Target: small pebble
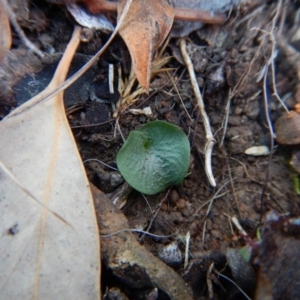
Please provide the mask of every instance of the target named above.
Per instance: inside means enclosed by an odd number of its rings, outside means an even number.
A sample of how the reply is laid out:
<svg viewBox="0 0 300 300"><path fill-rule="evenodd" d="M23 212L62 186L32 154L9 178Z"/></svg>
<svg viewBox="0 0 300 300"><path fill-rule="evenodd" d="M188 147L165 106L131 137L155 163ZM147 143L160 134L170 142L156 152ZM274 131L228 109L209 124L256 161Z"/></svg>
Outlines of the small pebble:
<svg viewBox="0 0 300 300"><path fill-rule="evenodd" d="M169 206L165 203L164 202L161 206L161 210L163 211L167 211L168 207Z"/></svg>
<svg viewBox="0 0 300 300"><path fill-rule="evenodd" d="M177 205L176 204L179 199L179 196L176 190L172 190L171 194L170 195L170 200L173 205Z"/></svg>
<svg viewBox="0 0 300 300"><path fill-rule="evenodd" d="M188 207L184 208L181 212L182 216L185 217L189 217L193 215L194 211L195 210L191 207Z"/></svg>
<svg viewBox="0 0 300 300"><path fill-rule="evenodd" d="M176 205L178 209L182 209L186 207L187 205L187 201L184 199L182 198L178 200L176 204Z"/></svg>
<svg viewBox="0 0 300 300"><path fill-rule="evenodd" d="M239 178L243 178L245 174L245 170L244 170L243 166L238 166L234 169L233 170L234 177Z"/></svg>
<svg viewBox="0 0 300 300"><path fill-rule="evenodd" d="M194 183L192 180L190 180L186 179L185 181L184 179L183 185L184 183L184 187L189 188L193 187Z"/></svg>
<svg viewBox="0 0 300 300"><path fill-rule="evenodd" d="M221 239L221 235L219 231L217 230L211 230L210 233L213 237L217 239Z"/></svg>

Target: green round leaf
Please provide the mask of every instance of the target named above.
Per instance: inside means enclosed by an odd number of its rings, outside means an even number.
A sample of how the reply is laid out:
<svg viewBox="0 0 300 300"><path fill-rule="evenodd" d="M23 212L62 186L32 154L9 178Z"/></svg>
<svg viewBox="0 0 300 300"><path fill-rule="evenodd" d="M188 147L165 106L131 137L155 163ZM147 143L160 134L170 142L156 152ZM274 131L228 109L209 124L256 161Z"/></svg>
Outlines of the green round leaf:
<svg viewBox="0 0 300 300"><path fill-rule="evenodd" d="M120 172L127 182L135 189L145 194L151 195L159 192L171 185L180 183L184 178L188 171L190 154L190 145L187 137L183 131L178 127L169 123L162 121L154 121L143 126L137 131L130 132L128 139L118 153L116 161Z"/></svg>

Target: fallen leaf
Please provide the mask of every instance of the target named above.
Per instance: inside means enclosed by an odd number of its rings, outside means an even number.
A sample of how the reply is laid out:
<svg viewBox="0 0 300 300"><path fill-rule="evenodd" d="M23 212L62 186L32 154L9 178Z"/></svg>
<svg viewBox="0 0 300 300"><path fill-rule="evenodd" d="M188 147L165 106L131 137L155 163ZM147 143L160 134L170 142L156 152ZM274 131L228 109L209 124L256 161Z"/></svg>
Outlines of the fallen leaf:
<svg viewBox="0 0 300 300"><path fill-rule="evenodd" d="M122 26L119 31L127 46L131 55L132 61L137 78L141 86L145 88L148 92L149 88L152 61L154 52L164 41L171 29L174 17L173 7L169 4L167 0L148 1L144 0L133 0L127 15ZM120 0L118 4L118 19L121 14L126 3L126 0Z"/></svg>
<svg viewBox="0 0 300 300"><path fill-rule="evenodd" d="M66 119L63 104L63 92L59 93L49 101L40 102L44 96L55 90L65 79L72 58L79 42L80 32L79 26L75 31L62 59L51 82L45 90L15 110L0 123L0 209L1 213L0 224L0 299L100 299L100 271L98 230L89 186L73 136Z"/></svg>
<svg viewBox="0 0 300 300"><path fill-rule="evenodd" d="M10 25L9 21L8 16L1 1L0 2L0 26L1 30L0 37L0 65L4 57L10 48L11 44L11 34Z"/></svg>

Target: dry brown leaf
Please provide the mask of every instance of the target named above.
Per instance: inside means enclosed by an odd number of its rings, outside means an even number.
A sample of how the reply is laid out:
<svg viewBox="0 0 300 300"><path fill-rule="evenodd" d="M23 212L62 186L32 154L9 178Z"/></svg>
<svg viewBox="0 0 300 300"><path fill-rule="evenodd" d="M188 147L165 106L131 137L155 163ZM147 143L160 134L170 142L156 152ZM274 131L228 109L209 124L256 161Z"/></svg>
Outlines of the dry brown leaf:
<svg viewBox="0 0 300 300"><path fill-rule="evenodd" d="M89 186L81 160L64 112L63 101L63 92L59 93L48 102L40 101L64 81L72 58L79 42L80 31L77 27L51 82L44 91L15 110L0 123L0 215L0 299L100 299L100 271L98 230Z"/></svg>
<svg viewBox="0 0 300 300"><path fill-rule="evenodd" d="M152 60L154 51L163 43L171 28L174 17L173 7L169 4L167 0L158 0L154 1L140 0L133 0L129 11L119 32L126 44L130 52L137 79L141 85L148 91L150 82L151 68ZM120 0L118 6L118 16L120 16L126 3L126 0Z"/></svg>
<svg viewBox="0 0 300 300"><path fill-rule="evenodd" d="M0 26L1 30L0 35L0 65L4 57L10 48L11 44L11 33L9 19L7 14L5 10L1 1L0 2Z"/></svg>

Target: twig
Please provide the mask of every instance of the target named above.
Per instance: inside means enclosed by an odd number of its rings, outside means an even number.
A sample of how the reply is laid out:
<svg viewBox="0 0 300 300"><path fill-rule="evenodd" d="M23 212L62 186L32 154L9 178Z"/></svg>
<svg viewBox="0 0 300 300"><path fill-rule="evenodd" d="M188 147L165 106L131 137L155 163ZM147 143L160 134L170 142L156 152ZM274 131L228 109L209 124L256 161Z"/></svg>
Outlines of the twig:
<svg viewBox="0 0 300 300"><path fill-rule="evenodd" d="M146 230L146 232L149 232L156 217L161 208L161 207L164 202L168 197L170 192L170 188L165 196L160 202L154 214L151 209L152 208L150 208L152 215L153 215L151 220ZM145 234L143 234L139 239L140 242L144 237Z"/></svg>
<svg viewBox="0 0 300 300"><path fill-rule="evenodd" d="M214 266L214 262L212 262L209 267L207 271L206 281L207 283L209 298L209 300L213 300L215 299L213 290L212 279L212 273Z"/></svg>
<svg viewBox="0 0 300 300"><path fill-rule="evenodd" d="M223 214L228 218L228 221L231 233L232 233L233 236L234 234L234 233L233 229L230 215L226 213Z"/></svg>
<svg viewBox="0 0 300 300"><path fill-rule="evenodd" d="M194 70L191 59L188 54L186 48L186 43L185 39L180 39L180 47L182 55L189 73L191 82L200 112L203 118L203 122L206 134L205 157L205 168L206 174L211 185L215 188L216 184L212 171L211 162L211 156L213 147L216 142L212 133L209 120L204 107L204 103L196 78Z"/></svg>
<svg viewBox="0 0 300 300"><path fill-rule="evenodd" d="M263 95L265 110L265 115L269 131L271 139L272 140L270 146L270 151L271 155L273 153L274 143L273 141L275 137L275 135L273 131L272 123L270 118L268 106L267 85L268 68L266 68L263 80Z"/></svg>
<svg viewBox="0 0 300 300"><path fill-rule="evenodd" d="M263 9L265 9L266 4L262 4L262 5L255 9L250 13L246 13L248 14L243 18L237 22L236 22L234 26L234 30L238 30L237 29L240 25L246 21L247 21L252 18L257 16L258 14L262 12Z"/></svg>
<svg viewBox="0 0 300 300"><path fill-rule="evenodd" d="M286 18L287 12L287 8L289 1L287 0L285 0L282 8L282 11L279 24L277 32L277 34L282 35L282 33L284 25Z"/></svg>
<svg viewBox="0 0 300 300"><path fill-rule="evenodd" d="M28 48L33 52L39 56L40 58L44 58L44 53L37 48L26 36L24 32L18 23L18 22L15 15L10 6L7 2L7 0L0 0L9 18L10 22L19 36L20 38L27 48Z"/></svg>
<svg viewBox="0 0 300 300"><path fill-rule="evenodd" d="M116 127L119 132L120 135L124 143L125 143L126 140L125 139L122 133L119 123L119 118L117 118L116 121Z"/></svg>
<svg viewBox="0 0 300 300"><path fill-rule="evenodd" d="M33 194L27 187L23 186L10 170L6 167L4 163L0 160L0 172L1 180L5 180L6 178L4 177L8 177L13 182L32 200L39 205L44 208L59 220L66 224L74 229L72 225L67 222L64 218L57 213L51 210L48 206L48 205L34 195Z"/></svg>
<svg viewBox="0 0 300 300"><path fill-rule="evenodd" d="M109 64L109 77L108 75L109 79L108 77L109 81L108 79L109 83L109 90L112 95L114 92L114 68L113 64Z"/></svg>
<svg viewBox="0 0 300 300"><path fill-rule="evenodd" d="M225 192L219 195L218 196L218 192L221 190L218 190L211 199L210 199L202 204L193 215L190 220L194 220L194 219L198 214L201 210L202 208L209 204L210 204L210 202L216 199L220 198L228 193L228 191ZM226 184L221 187L222 188L231 181L228 181Z"/></svg>
<svg viewBox="0 0 300 300"><path fill-rule="evenodd" d="M189 253L190 237L190 231L188 231L186 235L185 253L184 268L184 269L186 268L188 264L188 260L189 256L188 253Z"/></svg>
<svg viewBox="0 0 300 300"><path fill-rule="evenodd" d="M206 218L203 225L202 236L202 245L204 246L206 232L206 228L207 220Z"/></svg>
<svg viewBox="0 0 300 300"><path fill-rule="evenodd" d="M229 116L231 101L232 98L230 97L231 93L231 88L229 91L229 94L225 110L225 115L222 126L223 126L223 131L220 143L219 144L219 148L222 148L224 141L227 129Z"/></svg>
<svg viewBox="0 0 300 300"><path fill-rule="evenodd" d="M279 0L277 7L276 13L272 21L272 25L270 33L271 43L271 59L272 57L271 64L272 83L273 87L273 96L279 101L286 111L288 113L290 112L280 97L277 91L276 85L275 70L274 57L275 59L275 39L274 32L276 29L276 23L279 17L279 14L282 10L282 0Z"/></svg>
<svg viewBox="0 0 300 300"><path fill-rule="evenodd" d="M243 229L238 220L235 216L231 218L232 223L234 224L242 236L248 236L248 235L244 229Z"/></svg>
<svg viewBox="0 0 300 300"><path fill-rule="evenodd" d="M119 170L113 167L112 167L109 165L97 159L93 159L94 158L90 159L86 159L84 162L83 160L83 164L87 163L85 162L95 161L113 170L118 171L119 171Z"/></svg>
<svg viewBox="0 0 300 300"><path fill-rule="evenodd" d="M272 80L273 88L273 94L282 105L288 114L289 112L286 106L278 95L276 86L275 77L275 68L274 64L275 52L275 39L274 32L276 28L276 24L279 18L282 6L282 0L279 0L276 9L275 15L272 20L270 30L265 32L265 36L269 35L271 42L271 52L270 57L265 66L264 74L263 79L263 95L265 110L265 114L269 131L270 137L270 152L268 166L266 171L266 175L265 182L263 186L261 195L260 199L261 213L260 221L262 221L263 200L268 183L269 179L271 162L273 155L274 145L274 141L275 135L273 131L272 124L269 114L268 104L267 89L267 82L268 70L269 64L271 67Z"/></svg>
<svg viewBox="0 0 300 300"><path fill-rule="evenodd" d="M229 161L228 162L228 172L231 184L232 191L233 195L236 205L239 217L241 218L241 215L238 203L238 200L236 194L234 185L231 172Z"/></svg>
<svg viewBox="0 0 300 300"><path fill-rule="evenodd" d="M141 194L145 201L152 215L154 215L154 213L148 200L146 196L142 193ZM147 231L151 230L150 229L148 225L149 230L148 228Z"/></svg>
<svg viewBox="0 0 300 300"><path fill-rule="evenodd" d="M202 207L203 207L207 204L209 204L206 212L205 219L203 226L202 235L202 244L204 245L205 240L206 226L207 222L207 218L211 209L213 202L213 201L222 196L228 193L228 191L223 193L224 194L218 195L219 193L230 181L227 181L226 183L222 185L210 200L204 203L205 204L201 206L200 209L196 210L199 212Z"/></svg>
<svg viewBox="0 0 300 300"><path fill-rule="evenodd" d="M271 43L271 53L265 65L262 69L258 76L256 82L260 82L264 75L268 66L271 66L271 75L273 90L273 95L280 103L287 113L289 113L289 111L287 107L279 95L277 90L276 85L275 66L274 61L276 57L276 46L275 48L276 43L274 33L276 29L276 24L279 18L279 15L282 10L282 0L279 0L277 6L275 15L272 20L270 30L263 30L255 27L250 30L257 30L263 33L260 44L259 49L263 44L267 35L270 39ZM283 22L281 19L281 23Z"/></svg>
<svg viewBox="0 0 300 300"><path fill-rule="evenodd" d="M274 141L275 135L273 131L272 124L270 119L268 106L267 91L267 85L266 87L267 81L268 69L267 67L264 75L263 86L263 96L265 109L265 113L268 127L270 136L270 150L268 168L267 166L265 182L263 187L260 199L260 203L261 215L260 222L262 221L263 213L262 215L263 209L263 200L268 183L269 179L271 161L273 156L274 145Z"/></svg>
<svg viewBox="0 0 300 300"><path fill-rule="evenodd" d="M246 298L247 300L251 300L251 299L238 285L232 280L226 276L220 273L216 273L219 274L217 275L224 278L236 286L239 290Z"/></svg>
<svg viewBox="0 0 300 300"><path fill-rule="evenodd" d="M169 73L170 72L166 72L166 73L172 82L174 88L182 104L183 108L190 120L190 121L194 122L193 121L185 106L181 96L178 90L176 83L175 83L173 78L172 77Z"/></svg>
<svg viewBox="0 0 300 300"><path fill-rule="evenodd" d="M106 238L111 237L120 233L127 232L140 233L144 233L142 234L148 235L154 238L159 238L164 239L176 236L177 234L178 236L178 232L172 233L174 234L164 236L160 235L153 234L142 230L134 229L124 229L117 231L110 234L102 235L100 235L100 238Z"/></svg>
<svg viewBox="0 0 300 300"><path fill-rule="evenodd" d="M202 22L208 24L223 24L226 20L226 16L223 14L213 15L206 11L188 9L184 8L174 7L174 18L178 20L189 21L195 21ZM97 1L85 0L86 3L91 13L96 14L102 12L117 12L117 2L105 1Z"/></svg>

